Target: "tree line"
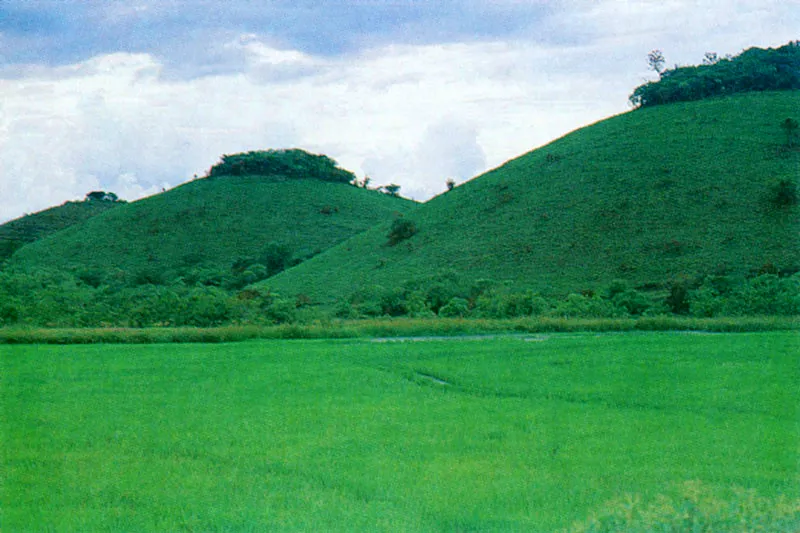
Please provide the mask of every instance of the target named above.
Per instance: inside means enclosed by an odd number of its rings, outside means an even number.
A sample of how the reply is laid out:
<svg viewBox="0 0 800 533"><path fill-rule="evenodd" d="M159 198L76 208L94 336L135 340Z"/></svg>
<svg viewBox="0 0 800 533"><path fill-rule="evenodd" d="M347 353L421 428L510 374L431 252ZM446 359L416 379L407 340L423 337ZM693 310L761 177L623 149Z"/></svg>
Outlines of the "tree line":
<svg viewBox="0 0 800 533"><path fill-rule="evenodd" d="M329 307L319 307L306 295L286 297L259 286L243 286L230 276L187 276L161 283L141 278L129 283L112 276L99 281L86 274L43 269L28 272L0 271L0 326L47 327L169 327L184 326L207 327L248 324L257 325L325 321L336 317L349 319L404 316L420 318L517 318L521 317L598 318L648 317L677 315L701 317L748 316L758 315L783 316L800 315L800 274L767 265L747 278L718 273L673 280L654 290L642 290L619 279L599 288L559 296L542 294L490 280L466 281L454 272L448 272L411 280L396 288L367 285ZM231 269L249 277L255 267L245 258L236 261Z"/></svg>

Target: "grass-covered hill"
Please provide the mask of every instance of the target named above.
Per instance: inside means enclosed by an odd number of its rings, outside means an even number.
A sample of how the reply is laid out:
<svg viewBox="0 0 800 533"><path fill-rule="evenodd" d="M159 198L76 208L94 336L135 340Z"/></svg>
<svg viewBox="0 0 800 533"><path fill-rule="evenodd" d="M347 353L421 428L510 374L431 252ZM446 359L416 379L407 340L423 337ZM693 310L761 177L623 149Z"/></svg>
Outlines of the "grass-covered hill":
<svg viewBox="0 0 800 533"><path fill-rule="evenodd" d="M372 284L392 289L410 280L452 271L468 282L488 279L551 294L597 289L618 278L640 287L663 287L675 278L700 276L706 273L745 274L762 268L797 269L800 265L800 208L797 204L797 182L800 175L800 151L780 126L789 118L800 118L800 91L753 93L635 110L586 127L512 161L426 203L404 219L410 221L393 246L388 242L389 221L263 283L286 295L303 294L320 303L330 302Z"/></svg>
<svg viewBox="0 0 800 533"><path fill-rule="evenodd" d="M239 271L253 270L251 277L264 278L266 269L283 267L318 253L380 222L388 220L415 207L415 202L346 184L320 180L313 177L290 179L280 175L264 176L239 175L198 179L164 193L122 206L22 248L10 260L9 267L30 271L37 268L55 268L74 272L96 284L106 284L109 276L123 278L134 284L166 282L179 276L213 276L237 266ZM198 280L213 285L213 280Z"/></svg>
<svg viewBox="0 0 800 533"><path fill-rule="evenodd" d="M48 236L63 229L82 222L105 211L123 204L123 201L90 200L79 202L67 202L61 205L15 219L0 225L0 264L18 249L25 245Z"/></svg>

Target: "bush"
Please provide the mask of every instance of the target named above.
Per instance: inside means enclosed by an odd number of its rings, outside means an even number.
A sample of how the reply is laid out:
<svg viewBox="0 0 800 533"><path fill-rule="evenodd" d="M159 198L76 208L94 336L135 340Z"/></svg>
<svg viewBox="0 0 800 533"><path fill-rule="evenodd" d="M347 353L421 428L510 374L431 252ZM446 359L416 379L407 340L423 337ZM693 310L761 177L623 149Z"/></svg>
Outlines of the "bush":
<svg viewBox="0 0 800 533"><path fill-rule="evenodd" d="M424 292L420 290L415 290L406 295L404 305L405 309L405 313L407 316L420 318L436 316L430 308Z"/></svg>
<svg viewBox="0 0 800 533"><path fill-rule="evenodd" d="M602 292L604 298L613 303L613 305L626 314L633 316L640 316L645 314L655 307L655 303L643 293L629 287L627 281L618 279L612 281Z"/></svg>
<svg viewBox="0 0 800 533"><path fill-rule="evenodd" d="M358 310L349 302L345 300L340 300L336 305L334 309L334 314L337 318L350 319L355 319L359 318Z"/></svg>
<svg viewBox="0 0 800 533"><path fill-rule="evenodd" d="M187 308L188 302L175 291L167 287L151 285L146 285L133 290L129 289L121 292L115 299L121 311L121 315L128 325L136 327L159 326L172 326L185 324L188 315ZM194 325L205 325L203 324L190 324Z"/></svg>
<svg viewBox="0 0 800 533"><path fill-rule="evenodd" d="M296 320L297 309L295 301L285 298L276 297L267 307L265 311L265 316L271 323L280 324L292 323Z"/></svg>
<svg viewBox="0 0 800 533"><path fill-rule="evenodd" d="M190 290L187 296L183 315L180 320L180 325L204 327L220 326L229 323L232 317L232 302L228 293L215 287L203 287Z"/></svg>
<svg viewBox="0 0 800 533"><path fill-rule="evenodd" d="M689 284L687 280L683 279L679 279L670 283L669 294L666 299L666 303L670 311L674 314L682 315L688 313L690 309L689 300Z"/></svg>
<svg viewBox="0 0 800 533"><path fill-rule="evenodd" d="M372 285L363 287L351 295L348 303L350 307L349 316L362 316L375 317L384 315L384 306L386 302L390 300L390 291L379 285ZM338 312L345 313L345 308L336 310Z"/></svg>
<svg viewBox="0 0 800 533"><path fill-rule="evenodd" d="M614 305L628 314L632 316L640 316L645 314L654 306L652 301L645 295L633 289L629 289L617 294L610 300Z"/></svg>
<svg viewBox="0 0 800 533"><path fill-rule="evenodd" d="M273 276L285 270L292 262L292 252L289 247L275 242L270 242L264 249L260 255L257 263L266 267L267 273L267 277Z"/></svg>
<svg viewBox="0 0 800 533"><path fill-rule="evenodd" d="M417 233L418 230L416 224L411 220L403 218L396 218L392 224L389 233L387 234L388 240L387 244L390 246L394 246L400 242L410 238Z"/></svg>
<svg viewBox="0 0 800 533"><path fill-rule="evenodd" d="M403 290L385 290L380 298L380 315L397 316L405 315L407 311L406 307L405 294Z"/></svg>
<svg viewBox="0 0 800 533"><path fill-rule="evenodd" d="M522 293L507 292L500 290L489 290L477 297L475 304L475 314L480 317L489 318L511 318L542 315L549 310L551 306L549 302L534 292L529 291Z"/></svg>
<svg viewBox="0 0 800 533"><path fill-rule="evenodd" d="M449 318L465 317L469 312L469 305L466 299L458 297L454 297L444 306L439 311L439 316Z"/></svg>
<svg viewBox="0 0 800 533"><path fill-rule="evenodd" d="M0 303L0 326L15 324L19 320L20 316L18 308L14 304L7 302L3 302L5 303Z"/></svg>
<svg viewBox="0 0 800 533"><path fill-rule="evenodd" d="M796 205L798 202L798 192L796 183L790 179L781 179L773 188L772 201L775 206L782 207Z"/></svg>
<svg viewBox="0 0 800 533"><path fill-rule="evenodd" d="M764 274L748 280L740 289L733 292L725 309L727 315L800 315L800 274L796 274L788 278L781 278L777 275L771 274Z"/></svg>
<svg viewBox="0 0 800 533"><path fill-rule="evenodd" d="M689 300L689 311L692 316L699 317L712 317L717 316L722 313L725 306L725 300L715 288L708 284L704 284L699 288L691 292Z"/></svg>

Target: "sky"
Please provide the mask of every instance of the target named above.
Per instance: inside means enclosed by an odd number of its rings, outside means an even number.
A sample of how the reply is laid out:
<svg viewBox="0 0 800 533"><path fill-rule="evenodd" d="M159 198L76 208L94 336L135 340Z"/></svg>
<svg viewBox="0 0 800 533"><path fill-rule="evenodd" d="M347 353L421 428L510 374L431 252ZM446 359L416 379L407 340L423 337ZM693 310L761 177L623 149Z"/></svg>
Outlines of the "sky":
<svg viewBox="0 0 800 533"><path fill-rule="evenodd" d="M0 0L0 222L84 197L88 191L107 189L130 201L168 189L203 174L225 154L264 149L297 148L327 155L361 178L368 174L373 185L400 184L402 195L423 201L445 190L448 177L460 183L576 129L630 109L627 98L636 86L656 78L645 62L648 51L661 49L669 66L701 63L705 52L735 55L748 47L775 47L800 38L800 0L439 0Z"/></svg>

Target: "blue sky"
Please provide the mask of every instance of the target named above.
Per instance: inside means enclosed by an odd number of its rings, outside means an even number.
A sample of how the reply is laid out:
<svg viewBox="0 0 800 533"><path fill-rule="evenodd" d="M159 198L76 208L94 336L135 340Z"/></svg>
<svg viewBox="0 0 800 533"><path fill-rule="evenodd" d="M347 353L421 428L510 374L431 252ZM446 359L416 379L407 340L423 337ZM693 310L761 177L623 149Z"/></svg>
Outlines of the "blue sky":
<svg viewBox="0 0 800 533"><path fill-rule="evenodd" d="M545 31L539 24L551 9L546 2L497 1L493 2L465 1L374 0L348 1L301 1L205 0L183 1L158 0L132 1L40 0L6 0L0 4L0 31L6 38L3 61L8 64L31 63L54 66L78 62L93 56L113 52L148 53L161 57L169 67L191 77L241 68L234 57L219 55L219 49L232 35L251 34L280 49L291 49L318 56L346 56L367 48L399 43L417 45L530 37L526 30L536 27L534 38L544 42L550 39L560 40L567 36Z"/></svg>
<svg viewBox="0 0 800 533"><path fill-rule="evenodd" d="M448 177L461 182L578 127L627 110L627 95L651 75L644 60L650 49L662 48L669 64L698 64L706 51L735 54L750 46L778 46L799 37L800 8L796 2L764 0L566 0L544 1L503 0L425 1L399 0L324 1L172 0L0 0L0 221L82 197L88 190L107 189L131 200L174 186L209 168L221 154L253 149L299 147L329 155L359 175L370 174L374 184L400 183L404 194L423 200L443 190Z"/></svg>

